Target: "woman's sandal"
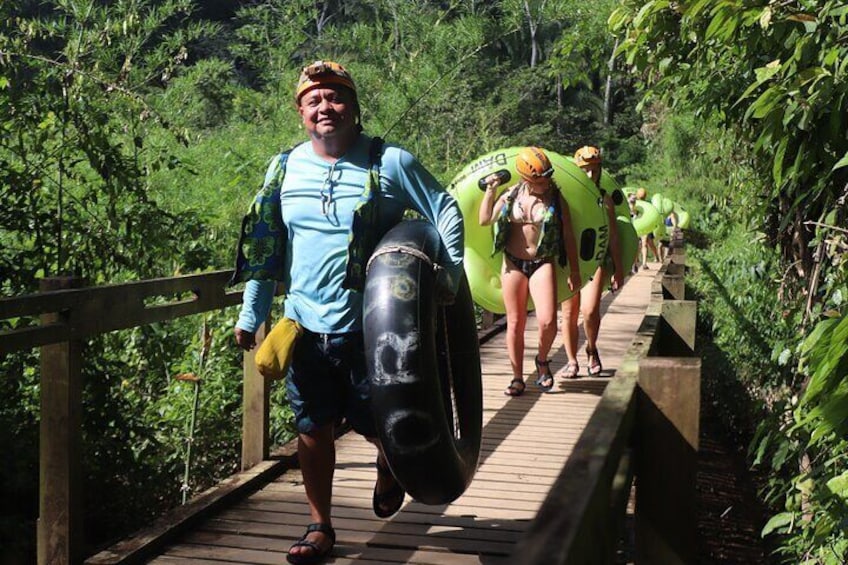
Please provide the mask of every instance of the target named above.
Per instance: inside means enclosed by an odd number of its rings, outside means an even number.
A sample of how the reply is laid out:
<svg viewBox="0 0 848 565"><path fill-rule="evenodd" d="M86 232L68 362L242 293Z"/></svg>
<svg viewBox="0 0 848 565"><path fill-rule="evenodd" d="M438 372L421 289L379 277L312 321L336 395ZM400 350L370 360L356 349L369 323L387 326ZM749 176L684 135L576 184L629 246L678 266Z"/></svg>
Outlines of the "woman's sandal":
<svg viewBox="0 0 848 565"><path fill-rule="evenodd" d="M576 361L569 361L561 370L559 374L560 377L566 379L574 379L578 378L579 368L579 363Z"/></svg>
<svg viewBox="0 0 848 565"><path fill-rule="evenodd" d="M537 354L535 358L535 363L538 376L535 382L542 390L544 392L548 392L554 387L554 378L550 370L550 360L540 361Z"/></svg>
<svg viewBox="0 0 848 565"><path fill-rule="evenodd" d="M506 389L503 391L506 396L516 397L520 396L524 393L526 386L525 382L521 379L515 378L510 383Z"/></svg>
<svg viewBox="0 0 848 565"><path fill-rule="evenodd" d="M599 375L603 369L598 353L597 349L590 349L587 345L586 352L588 360L588 367L587 371L589 376Z"/></svg>
<svg viewBox="0 0 848 565"><path fill-rule="evenodd" d="M386 491L381 493L377 493L377 485L375 484L372 501L372 507L376 516L380 518L389 518L400 510L405 498L405 491L387 466L382 466L378 457L376 464L378 475L384 478L391 477L394 482L393 486Z"/></svg>
<svg viewBox="0 0 848 565"><path fill-rule="evenodd" d="M287 555L287 561L294 565L307 565L316 564L326 559L332 551L335 544L336 536L334 529L328 524L324 523L312 523L307 526L305 534L291 546ZM308 535L314 532L319 532L325 535L330 541L330 545L323 549L316 543L307 539ZM312 550L310 553L298 553L292 554L290 550L296 547L306 547Z"/></svg>

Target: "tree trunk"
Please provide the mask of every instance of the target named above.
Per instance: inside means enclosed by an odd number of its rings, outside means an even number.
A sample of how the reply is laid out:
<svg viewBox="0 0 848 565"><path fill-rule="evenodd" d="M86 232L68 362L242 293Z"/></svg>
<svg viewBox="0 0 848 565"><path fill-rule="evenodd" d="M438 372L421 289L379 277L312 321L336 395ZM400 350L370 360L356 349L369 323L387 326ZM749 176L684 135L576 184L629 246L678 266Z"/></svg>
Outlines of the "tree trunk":
<svg viewBox="0 0 848 565"><path fill-rule="evenodd" d="M564 106L564 97L563 78L561 74L557 74L557 85L556 90L558 115L562 115L562 111ZM561 120L557 119L556 122L556 132L558 136L562 136L562 127Z"/></svg>
<svg viewBox="0 0 848 565"><path fill-rule="evenodd" d="M528 0L524 0L523 5L528 24L531 43L530 67L533 68L538 64L540 49L537 31L538 33L538 24L534 19L532 15Z"/></svg>
<svg viewBox="0 0 848 565"><path fill-rule="evenodd" d="M329 7L330 1L321 3L320 12L316 14L316 37L320 39L321 38L323 29L331 17L329 13Z"/></svg>
<svg viewBox="0 0 848 565"><path fill-rule="evenodd" d="M617 37L608 63L608 74L606 80L604 99L604 114L603 123L607 126L611 124L612 104L612 79L615 62L615 53L619 44L619 40Z"/></svg>

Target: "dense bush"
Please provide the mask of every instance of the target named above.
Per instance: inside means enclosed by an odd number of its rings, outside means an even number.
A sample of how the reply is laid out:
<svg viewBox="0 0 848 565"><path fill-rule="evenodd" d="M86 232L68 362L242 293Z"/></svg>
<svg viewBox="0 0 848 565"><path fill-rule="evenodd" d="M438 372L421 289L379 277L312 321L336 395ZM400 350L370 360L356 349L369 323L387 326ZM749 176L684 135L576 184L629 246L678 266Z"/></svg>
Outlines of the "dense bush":
<svg viewBox="0 0 848 565"><path fill-rule="evenodd" d="M764 497L774 512L762 534L775 536L781 558L788 563L844 563L848 555L848 523L845 458L848 364L846 337L846 274L845 213L848 196L848 140L845 123L848 94L844 63L847 53L848 11L841 2L808 0L794 3L751 5L732 2L644 2L625 0L610 20L622 38L622 54L642 75L647 90L646 109L670 107L675 118L692 114L672 130L661 130L657 137L667 170L703 174L691 178L706 207L696 216L711 240L711 249L697 254L697 278L701 293L702 315L733 376L754 402L739 402L743 414L735 421L759 423L750 449L751 461L765 477Z"/></svg>
<svg viewBox="0 0 848 565"><path fill-rule="evenodd" d="M783 261L780 250L765 243L766 234L751 227L757 220L750 215L751 187L757 183L754 172L714 157L709 148L726 143L728 133L698 126L689 116L665 114L649 148L658 164L645 163L630 169L642 185L659 186L673 178L681 198L695 197L695 228L687 233L690 275L687 279L699 301L699 347L712 374L704 375L705 384L720 400L714 408L728 437L748 447L749 459L762 485L763 500L774 510L771 518L763 527L763 535L782 534L774 541L781 559L791 564L806 559L810 563L842 563L846 554L845 414L848 409L845 385L848 368L848 325L845 321L847 235L838 228L835 212L817 232L813 245L822 244L822 262L827 267L810 318L805 329L805 282L793 277L794 269Z"/></svg>

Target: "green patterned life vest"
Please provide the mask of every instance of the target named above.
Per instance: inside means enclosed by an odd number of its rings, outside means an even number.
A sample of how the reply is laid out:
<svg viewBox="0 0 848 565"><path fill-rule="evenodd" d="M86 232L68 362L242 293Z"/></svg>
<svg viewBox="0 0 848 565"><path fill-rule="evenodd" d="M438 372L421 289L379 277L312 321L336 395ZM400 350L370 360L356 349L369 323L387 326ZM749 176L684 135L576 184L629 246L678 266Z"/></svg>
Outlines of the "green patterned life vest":
<svg viewBox="0 0 848 565"><path fill-rule="evenodd" d="M269 280L280 281L284 279L285 251L287 232L281 213L281 191L287 162L291 149L277 156L266 174L265 182L242 221L241 233L237 250L236 265L230 284L255 280ZM343 284L344 288L359 291L364 290L366 262L386 230L379 230L379 200L376 196L380 189L379 168L382 153L383 141L380 137L373 137L369 152L369 169L363 193L353 212L353 219L349 239L346 274Z"/></svg>
<svg viewBox="0 0 848 565"><path fill-rule="evenodd" d="M565 266L567 262L567 256L564 243L561 236L561 208L559 200L559 189L554 184L551 188L558 193L552 205L547 207L542 221L536 257L540 259L556 258L560 266ZM524 183L519 183L510 191L494 225L493 255L505 249L509 231L510 217L514 203ZM550 233L550 237L545 236Z"/></svg>

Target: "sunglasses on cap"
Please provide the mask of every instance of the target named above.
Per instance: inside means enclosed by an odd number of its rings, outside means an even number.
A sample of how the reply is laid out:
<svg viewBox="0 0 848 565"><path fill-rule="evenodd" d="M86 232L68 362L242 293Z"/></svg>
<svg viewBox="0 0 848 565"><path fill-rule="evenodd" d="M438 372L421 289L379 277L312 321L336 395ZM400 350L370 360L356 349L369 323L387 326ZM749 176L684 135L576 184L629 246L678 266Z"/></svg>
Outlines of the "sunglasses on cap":
<svg viewBox="0 0 848 565"><path fill-rule="evenodd" d="M333 74L343 78L350 79L350 75L338 64L330 62L316 61L316 62L303 68L301 73L310 79L311 79L324 74Z"/></svg>
<svg viewBox="0 0 848 565"><path fill-rule="evenodd" d="M339 64L332 61L317 61L302 68L295 94L295 101L298 102L303 94L312 89L320 85L337 85L347 87L355 93L356 88L352 78L346 69Z"/></svg>
<svg viewBox="0 0 848 565"><path fill-rule="evenodd" d="M529 176L533 179L544 178L551 178L555 172L552 164L550 167L539 173L534 172Z"/></svg>

